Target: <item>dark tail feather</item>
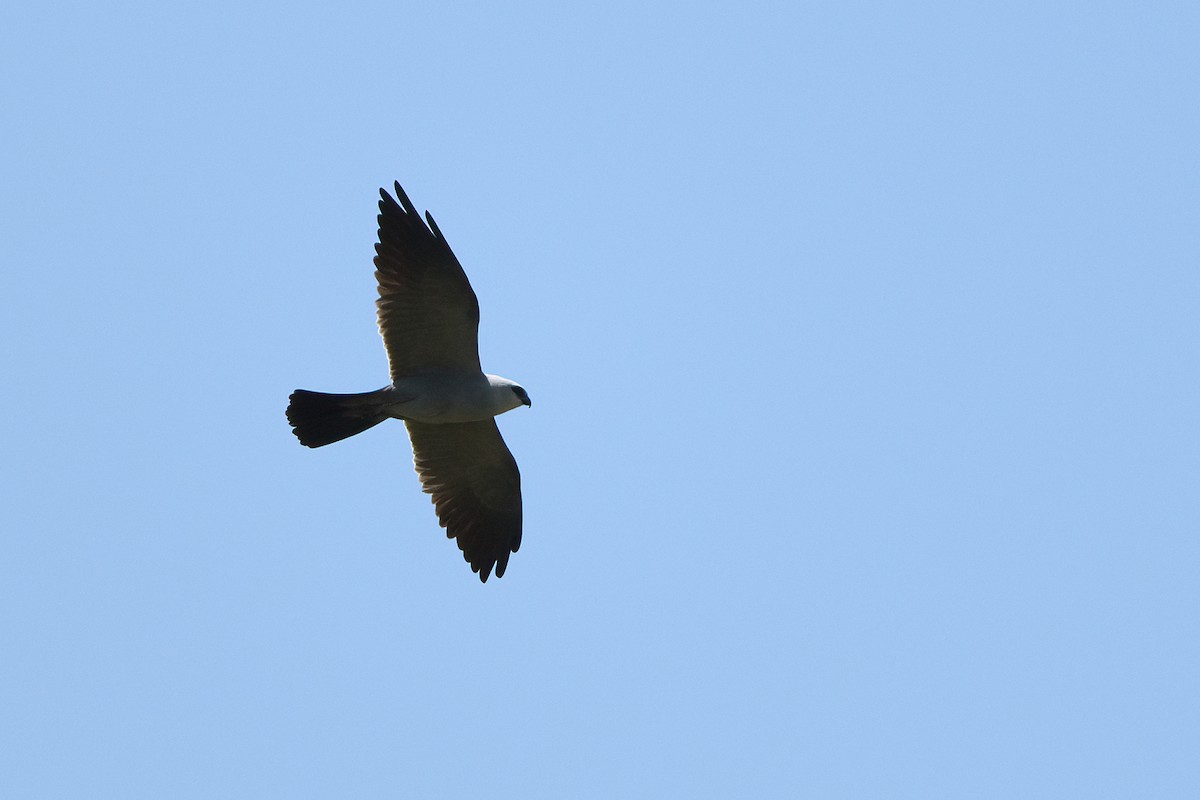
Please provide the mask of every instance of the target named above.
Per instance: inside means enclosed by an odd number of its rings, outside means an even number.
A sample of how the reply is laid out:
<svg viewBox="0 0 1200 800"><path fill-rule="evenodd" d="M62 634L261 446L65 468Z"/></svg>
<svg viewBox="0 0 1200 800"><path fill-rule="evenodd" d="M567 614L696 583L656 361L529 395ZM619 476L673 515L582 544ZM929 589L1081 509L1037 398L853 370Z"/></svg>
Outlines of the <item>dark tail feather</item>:
<svg viewBox="0 0 1200 800"><path fill-rule="evenodd" d="M389 415L381 412L384 390L357 394L335 394L296 390L290 396L286 415L295 435L303 445L315 448L336 442L366 430L387 419Z"/></svg>

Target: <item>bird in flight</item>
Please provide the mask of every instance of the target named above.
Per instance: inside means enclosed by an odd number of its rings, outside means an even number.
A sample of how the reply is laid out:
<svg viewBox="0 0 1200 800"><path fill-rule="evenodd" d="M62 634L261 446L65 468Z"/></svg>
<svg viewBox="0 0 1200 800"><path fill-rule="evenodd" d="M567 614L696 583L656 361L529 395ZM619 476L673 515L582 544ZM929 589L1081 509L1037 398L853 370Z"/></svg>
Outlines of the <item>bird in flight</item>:
<svg viewBox="0 0 1200 800"><path fill-rule="evenodd" d="M345 439L391 418L404 420L412 444L415 468L424 492L431 494L441 526L455 539L466 561L485 583L494 569L497 578L504 575L510 554L518 551L522 532L522 508L519 470L497 427L494 417L520 406L532 406L526 389L509 379L482 373L478 347L479 305L468 278L429 212L423 220L397 181L394 198L381 188L374 274L378 282L377 321L389 364L391 384L375 391L355 394L330 394L298 389L290 395L286 416L301 444L314 448Z"/></svg>

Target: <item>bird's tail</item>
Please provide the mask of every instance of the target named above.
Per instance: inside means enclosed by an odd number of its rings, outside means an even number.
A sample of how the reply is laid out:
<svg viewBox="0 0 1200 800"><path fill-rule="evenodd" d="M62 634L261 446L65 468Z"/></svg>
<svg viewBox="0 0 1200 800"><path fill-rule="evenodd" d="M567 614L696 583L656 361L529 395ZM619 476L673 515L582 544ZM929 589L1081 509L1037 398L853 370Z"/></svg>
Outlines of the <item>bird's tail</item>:
<svg viewBox="0 0 1200 800"><path fill-rule="evenodd" d="M290 395L286 415L295 435L304 446L316 448L336 442L371 428L388 418L389 414L383 412L386 389L372 392L353 394L335 394L296 390Z"/></svg>

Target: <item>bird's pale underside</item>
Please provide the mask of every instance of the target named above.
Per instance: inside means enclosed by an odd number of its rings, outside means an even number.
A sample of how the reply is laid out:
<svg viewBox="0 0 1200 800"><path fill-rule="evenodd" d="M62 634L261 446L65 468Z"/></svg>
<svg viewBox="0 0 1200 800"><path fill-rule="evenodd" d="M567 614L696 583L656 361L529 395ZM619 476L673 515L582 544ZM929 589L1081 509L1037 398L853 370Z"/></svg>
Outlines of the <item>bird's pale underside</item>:
<svg viewBox="0 0 1200 800"><path fill-rule="evenodd" d="M395 199L382 189L375 263L378 286L377 319L389 364L391 383L380 390L357 394L329 394L297 389L290 398L286 416L301 444L316 448L352 436L389 418L404 419L414 452L414 465L424 491L432 495L438 519L482 581L504 574L510 554L519 550L522 531L520 475L515 461L501 436L493 417L531 401L523 387L507 379L482 373L478 350L479 305L465 273L429 213L424 222L399 184L395 183Z"/></svg>

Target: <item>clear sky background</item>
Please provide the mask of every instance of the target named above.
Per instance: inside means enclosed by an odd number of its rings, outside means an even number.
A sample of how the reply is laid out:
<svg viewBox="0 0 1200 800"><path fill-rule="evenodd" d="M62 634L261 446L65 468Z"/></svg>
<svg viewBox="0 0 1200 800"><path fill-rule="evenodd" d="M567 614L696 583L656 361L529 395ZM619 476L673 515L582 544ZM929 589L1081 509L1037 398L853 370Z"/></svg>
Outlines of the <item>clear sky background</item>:
<svg viewBox="0 0 1200 800"><path fill-rule="evenodd" d="M1200 477L1197 350L1200 337L1200 14L1195 3L617 3L30 3L7 7L0 29L0 255L3 265L0 551L0 796L18 798L1200 797ZM524 475L525 537L504 578L481 585L438 526L399 423L314 452L295 442L282 415L290 390L366 391L388 381L373 314L376 190L397 178L439 221L481 298L483 366L526 385L534 403L499 420Z"/></svg>

